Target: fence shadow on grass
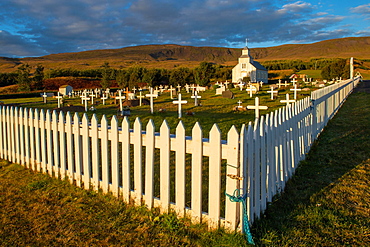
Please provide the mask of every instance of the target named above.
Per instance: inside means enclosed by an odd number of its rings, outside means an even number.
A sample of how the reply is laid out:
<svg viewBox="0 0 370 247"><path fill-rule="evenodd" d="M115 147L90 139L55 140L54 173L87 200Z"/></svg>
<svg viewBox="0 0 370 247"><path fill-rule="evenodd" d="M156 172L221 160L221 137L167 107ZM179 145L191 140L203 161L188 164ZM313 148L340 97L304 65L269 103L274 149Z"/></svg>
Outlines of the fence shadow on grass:
<svg viewBox="0 0 370 247"><path fill-rule="evenodd" d="M369 193L365 180L356 178L356 169L360 169L360 173L366 174L360 166L369 167L370 147L369 135L370 131L370 94L366 93L367 88L370 87L370 81L364 81L359 87L347 100L336 116L331 120L312 147L305 160L301 161L294 175L287 184L283 193L275 197L274 201L269 205L263 217L255 221L251 231L258 245L276 246L311 245L331 246L347 244L364 245L366 236L366 226L369 230L368 216L359 214L361 205L366 207L361 209L369 214L367 205L358 201L369 200ZM351 186L345 186L340 184L347 179L345 183ZM355 190L358 185L360 190ZM333 187L337 187L334 192ZM349 204L356 205L351 207Z"/></svg>

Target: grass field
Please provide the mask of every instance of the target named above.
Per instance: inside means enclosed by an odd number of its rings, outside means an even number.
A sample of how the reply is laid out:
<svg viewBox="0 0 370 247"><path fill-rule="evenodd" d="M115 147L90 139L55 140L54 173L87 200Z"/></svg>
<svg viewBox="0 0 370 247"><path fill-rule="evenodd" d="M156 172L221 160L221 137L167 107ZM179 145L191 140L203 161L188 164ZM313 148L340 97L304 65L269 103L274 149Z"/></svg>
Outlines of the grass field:
<svg viewBox="0 0 370 247"><path fill-rule="evenodd" d="M269 246L370 246L370 240L370 138L370 95L365 93L356 93L351 95L339 112L329 123L322 134L312 148L306 159L300 165L292 179L288 182L285 191L269 207L262 219L254 224L252 230L258 245Z"/></svg>
<svg viewBox="0 0 370 247"><path fill-rule="evenodd" d="M0 167L0 246L54 246L58 245L79 246L246 246L245 238L238 234L230 234L220 230L209 233L203 224L192 225L187 219L177 219L171 214L161 215L155 210L149 211L142 207L132 207L111 196L84 190L75 187L64 181L60 181L25 169L18 165L2 161ZM287 184L285 191L270 204L264 216L252 226L252 234L257 246L370 246L370 190L368 184L370 184L370 95L362 92L351 95L334 119L330 122L292 178Z"/></svg>
<svg viewBox="0 0 370 247"><path fill-rule="evenodd" d="M204 137L207 137L209 131L215 122L219 127L225 139L227 133L234 124L239 131L243 124L248 124L249 121L254 121L255 117L254 110L240 111L234 112L233 108L238 105L239 100L243 102L241 106L254 105L254 95L251 99L246 91L241 91L237 88L230 89L234 94L234 99L230 99L224 98L220 95L215 95L214 89L198 94L202 97L200 100L202 106L194 106L194 99L191 98L191 94L186 93L184 89L182 92L182 99L189 102L182 106L182 120L187 131L187 135L191 135L191 130L195 123L199 122L204 132ZM177 125L179 121L177 105L173 104L169 92L163 94L154 100L154 113L150 114L150 107L146 105L134 107L131 108L131 116L128 117L132 125L138 116L145 127L149 119L153 119L157 132L165 119L171 128L171 133L174 133ZM270 89L268 85L264 85L262 90L257 95L260 99L260 105L265 105L269 107L268 110L260 111L260 115L264 115L285 105L286 104L279 101L285 98L286 93L291 93L290 99L294 97L289 87L279 89L279 94L278 99L271 100L268 92ZM57 108L57 100L49 98L48 103L44 105L42 97L38 98L12 99L0 100L7 104L19 103L21 107L45 109L53 109ZM108 100L104 106L98 98L100 104L95 106L96 111L87 111L89 118L95 113L100 120L104 114L109 120L113 115L117 115L118 106L113 104L113 99ZM64 98L64 105L82 106L80 98ZM309 91L304 92L302 90L298 95L298 100L311 94ZM187 115L187 111L193 113L193 115ZM317 89L310 86L309 89ZM83 113L79 113L81 119Z"/></svg>

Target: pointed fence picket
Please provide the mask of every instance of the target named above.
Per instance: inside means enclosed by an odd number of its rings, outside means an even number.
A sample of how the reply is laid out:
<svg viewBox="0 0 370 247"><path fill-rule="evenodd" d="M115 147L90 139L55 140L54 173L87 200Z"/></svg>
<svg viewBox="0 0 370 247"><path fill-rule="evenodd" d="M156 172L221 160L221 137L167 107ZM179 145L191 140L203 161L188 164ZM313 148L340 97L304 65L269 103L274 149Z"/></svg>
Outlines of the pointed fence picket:
<svg viewBox="0 0 370 247"><path fill-rule="evenodd" d="M154 122L150 120L143 131L139 117L135 120L132 131L127 116L120 124L116 116L111 117L110 126L105 116L99 121L95 115L89 120L85 113L81 120L76 112L72 118L70 113L44 111L44 110L0 106L0 158L19 163L28 168L61 178L68 178L70 182L88 189L110 192L126 202L132 201L138 205L144 204L149 208L160 207L162 213L173 209L179 216L189 215L195 222L207 222L211 230L222 226L231 230L241 230L243 224L250 224L266 210L267 203L272 201L273 196L283 190L286 183L294 173L300 160L304 159L312 144L328 122L335 114L358 82L358 78L339 83L313 92L311 96L256 119L254 124L243 125L239 134L233 125L227 135L227 140L221 140L221 132L215 123L209 134L209 139L203 138L203 132L199 123L194 124L191 137L185 136L185 129L181 120L176 128L175 134L171 134L167 121L162 122L159 133L155 133ZM241 193L245 201L246 209L240 203L229 200L225 193L229 195ZM248 215L249 222L245 222L244 213Z"/></svg>

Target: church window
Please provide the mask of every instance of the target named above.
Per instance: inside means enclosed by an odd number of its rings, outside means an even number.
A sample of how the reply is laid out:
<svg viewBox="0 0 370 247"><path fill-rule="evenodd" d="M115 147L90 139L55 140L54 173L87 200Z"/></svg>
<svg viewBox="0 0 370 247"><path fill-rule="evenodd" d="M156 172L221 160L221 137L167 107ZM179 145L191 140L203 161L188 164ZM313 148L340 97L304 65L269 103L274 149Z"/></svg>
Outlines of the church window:
<svg viewBox="0 0 370 247"><path fill-rule="evenodd" d="M242 63L241 65L243 70L244 69L246 68L246 64Z"/></svg>

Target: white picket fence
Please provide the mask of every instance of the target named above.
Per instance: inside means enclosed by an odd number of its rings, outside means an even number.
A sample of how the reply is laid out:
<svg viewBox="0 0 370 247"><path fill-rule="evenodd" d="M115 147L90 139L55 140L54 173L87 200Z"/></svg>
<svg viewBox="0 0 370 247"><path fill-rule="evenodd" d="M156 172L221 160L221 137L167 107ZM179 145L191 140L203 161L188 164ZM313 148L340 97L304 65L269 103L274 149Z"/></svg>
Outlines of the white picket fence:
<svg viewBox="0 0 370 247"><path fill-rule="evenodd" d="M159 207L163 213L173 209L179 216L188 215L196 222L208 222L210 228L224 227L233 230L240 230L243 222L243 208L241 203L231 202L224 193L232 194L238 188L245 196L248 217L250 225L264 211L274 195L283 190L287 181L293 174L300 160L304 159L312 144L329 120L337 111L359 81L358 77L313 92L311 96L261 117L252 124L244 125L239 133L234 126L228 131L227 140L221 140L221 133L216 123L212 128L207 139L203 137L201 126L197 122L193 127L191 136L186 136L184 124L180 121L174 134L170 134L170 129L166 121L162 123L159 133L155 132L153 121L149 121L144 131L139 118L134 122L132 130L126 117L120 124L114 115L109 123L104 115L99 123L95 114L90 121L85 113L81 120L77 114L72 117L69 112L65 114L35 109L25 109L14 107L0 107L0 158L23 165L28 168L70 181L85 188L110 192L127 202L132 201L138 205L146 204L148 208Z"/></svg>

